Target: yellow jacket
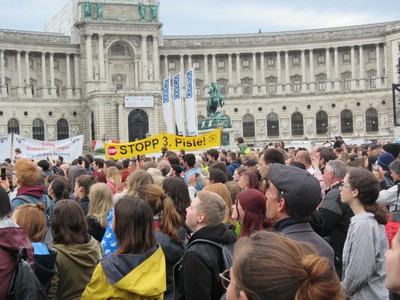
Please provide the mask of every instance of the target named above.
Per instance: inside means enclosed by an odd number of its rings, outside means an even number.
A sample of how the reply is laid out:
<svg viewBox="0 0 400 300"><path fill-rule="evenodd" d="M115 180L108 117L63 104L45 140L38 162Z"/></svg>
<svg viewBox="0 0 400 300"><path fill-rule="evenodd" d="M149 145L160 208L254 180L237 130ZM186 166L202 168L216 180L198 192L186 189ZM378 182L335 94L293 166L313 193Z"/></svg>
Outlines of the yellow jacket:
<svg viewBox="0 0 400 300"><path fill-rule="evenodd" d="M90 282L86 287L81 299L88 299L92 300L99 299L138 299L142 300L149 299L154 300L158 299L160 300L164 299L164 293L166 290L166 266L164 254L160 246L156 246L158 247L147 259L148 253L142 254L126 254L114 255L104 259L97 265ZM130 269L127 274L124 274L127 269Z"/></svg>

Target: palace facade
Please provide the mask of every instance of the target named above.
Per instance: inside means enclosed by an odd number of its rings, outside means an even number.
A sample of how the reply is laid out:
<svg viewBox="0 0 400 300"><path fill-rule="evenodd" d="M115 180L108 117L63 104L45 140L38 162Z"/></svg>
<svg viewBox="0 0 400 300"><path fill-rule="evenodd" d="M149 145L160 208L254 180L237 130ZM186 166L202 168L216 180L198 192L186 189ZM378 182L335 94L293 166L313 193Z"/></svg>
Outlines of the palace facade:
<svg viewBox="0 0 400 300"><path fill-rule="evenodd" d="M235 136L243 136L248 143L282 140L300 140L305 138L322 141L337 135L354 139L392 139L394 134L392 83L398 83L397 66L400 48L400 21L357 26L300 31L226 35L182 36L163 36L157 2L149 0L142 4L137 0L80 1L72 0L46 25L46 32L35 32L0 29L0 136L11 132L41 140L57 140L81 134L85 135L85 147L89 149L91 140L110 140L131 141L166 130L162 112L161 83L164 78L195 68L198 123L207 116L206 106L210 82L216 81L226 100L222 110L231 120ZM126 103L125 96L146 97L153 100L152 105L143 107Z"/></svg>

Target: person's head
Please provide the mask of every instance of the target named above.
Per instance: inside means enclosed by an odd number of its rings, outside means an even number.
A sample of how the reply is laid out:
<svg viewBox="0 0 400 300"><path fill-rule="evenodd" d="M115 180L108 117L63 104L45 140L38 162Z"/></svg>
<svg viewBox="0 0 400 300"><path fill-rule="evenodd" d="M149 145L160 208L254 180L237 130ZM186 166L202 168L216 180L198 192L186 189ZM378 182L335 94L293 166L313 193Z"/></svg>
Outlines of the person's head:
<svg viewBox="0 0 400 300"><path fill-rule="evenodd" d="M93 162L93 168L96 172L97 171L101 169L103 169L104 165L104 159L99 158L95 158Z"/></svg>
<svg viewBox="0 0 400 300"><path fill-rule="evenodd" d="M258 189L259 187L259 183L258 176L252 171L245 171L247 172L243 172L240 176L239 182L238 182L242 190L249 189L247 188L254 189Z"/></svg>
<svg viewBox="0 0 400 300"><path fill-rule="evenodd" d="M186 221L185 223L188 228L194 232L206 226L216 226L222 223L228 211L225 202L222 197L215 193L208 191L203 191L203 190L198 193L197 197L193 200L191 204L187 209Z"/></svg>
<svg viewBox="0 0 400 300"><path fill-rule="evenodd" d="M126 195L117 202L115 206L113 227L119 246L116 253L121 254L132 254L141 253L151 249L156 243L153 225L153 214L149 204L146 200L137 198L130 195Z"/></svg>
<svg viewBox="0 0 400 300"><path fill-rule="evenodd" d="M227 174L223 171L219 169L213 168L208 170L210 171L209 172L206 183L209 184L217 183L221 183L225 184L228 180L227 178Z"/></svg>
<svg viewBox="0 0 400 300"><path fill-rule="evenodd" d="M246 299L251 300L264 299L285 300L289 299L304 300L345 300L339 279L333 266L327 258L319 256L316 250L309 245L285 237L277 233L265 231L259 231L248 237L243 237L239 239L236 245L233 258L233 265L230 272L230 283L227 289L227 299Z"/></svg>
<svg viewBox="0 0 400 300"><path fill-rule="evenodd" d="M347 204L351 207L353 207L361 205L366 211L374 214L377 221L381 224L387 224L387 211L385 207L376 203L380 190L379 182L378 181L374 174L367 170L359 168L349 167L348 172L343 181L343 187L342 185L340 194L342 202Z"/></svg>
<svg viewBox="0 0 400 300"><path fill-rule="evenodd" d="M58 177L53 180L50 184L48 189L48 193L52 198L55 202L56 201L63 199L69 199L69 194L68 185L66 180L65 177Z"/></svg>
<svg viewBox="0 0 400 300"><path fill-rule="evenodd" d="M240 167L236 169L235 170L232 177L235 182L239 182L240 176L242 173L246 171L246 168L243 166Z"/></svg>
<svg viewBox="0 0 400 300"><path fill-rule="evenodd" d="M394 160L394 158L392 154L384 152L385 153L382 153L378 156L377 163L384 171L389 171L389 166Z"/></svg>
<svg viewBox="0 0 400 300"><path fill-rule="evenodd" d="M155 217L159 222L158 229L163 232L177 241L181 241L180 240L177 233L177 229L183 227L182 219L176 210L172 201L164 192L164 190L159 186L155 184L147 184L140 187L137 194L139 198L147 200L150 206Z"/></svg>
<svg viewBox="0 0 400 300"><path fill-rule="evenodd" d="M216 149L210 149L205 153L207 153L207 157L209 161L209 162L213 162L218 160L219 155L219 151Z"/></svg>
<svg viewBox="0 0 400 300"><path fill-rule="evenodd" d="M333 160L337 158L336 155L335 151L333 148L327 147L322 147L320 151L318 152L319 154L319 165L321 168L325 166L330 160Z"/></svg>
<svg viewBox="0 0 400 300"><path fill-rule="evenodd" d="M88 196L89 200L90 198L88 215L97 217L102 228L106 228L107 224L107 215L110 210L113 206L112 192L110 188L107 184L103 183L96 183L91 186L90 191Z"/></svg>
<svg viewBox="0 0 400 300"><path fill-rule="evenodd" d="M386 251L385 255L386 259L386 287L391 291L396 294L400 294L400 231L398 231L392 241L392 247Z"/></svg>
<svg viewBox="0 0 400 300"><path fill-rule="evenodd" d="M235 161L237 157L235 152L231 151L227 153L228 162L231 163Z"/></svg>
<svg viewBox="0 0 400 300"><path fill-rule="evenodd" d="M157 168L161 171L162 175L163 176L165 177L169 172L171 168L171 165L169 161L164 159L162 160L158 163Z"/></svg>
<svg viewBox="0 0 400 300"><path fill-rule="evenodd" d="M345 163L341 160L337 159L333 160L330 160L325 167L325 168L323 176L324 181L329 185L334 184L334 183L342 180L345 176L347 171L347 167Z"/></svg>
<svg viewBox="0 0 400 300"><path fill-rule="evenodd" d="M25 158L21 158L15 163L14 167L14 171L17 181L17 183L21 186L33 186L37 184L41 177L41 173L36 164L29 159Z"/></svg>
<svg viewBox="0 0 400 300"><path fill-rule="evenodd" d="M9 217L11 213L12 209L10 199L7 192L5 190L1 185L0 187L0 220L6 217Z"/></svg>
<svg viewBox="0 0 400 300"><path fill-rule="evenodd" d="M242 191L241 190L240 185L236 182L232 181L228 181L225 185L229 191L231 195L231 197L233 204L234 204L238 193Z"/></svg>
<svg viewBox="0 0 400 300"><path fill-rule="evenodd" d="M268 177L268 170L270 166L274 163L285 164L285 157L284 153L282 149L273 148L269 148L264 151L260 153L258 163L257 169L260 173L261 177L267 179Z"/></svg>
<svg viewBox="0 0 400 300"><path fill-rule="evenodd" d="M116 167L116 163L113 159L109 159L105 161L104 160L104 164L103 168L106 173L107 171L107 169L113 166Z"/></svg>
<svg viewBox="0 0 400 300"><path fill-rule="evenodd" d="M318 180L308 172L296 167L288 166L280 164L272 164L269 170L270 187L266 194L267 200L267 217L271 220L277 221L285 218L290 217L300 220L306 220L309 216L317 207L321 200L321 189Z"/></svg>
<svg viewBox="0 0 400 300"><path fill-rule="evenodd" d="M266 199L262 192L258 190L254 189L247 189L244 191L240 192L237 196L235 204L233 207L233 219L240 221L241 225L241 231L240 236L247 236L254 232L254 231L261 230L267 227L268 225L266 217Z"/></svg>
<svg viewBox="0 0 400 300"><path fill-rule="evenodd" d="M40 202L36 204L25 204L17 207L13 214L13 218L16 224L25 229L27 233L28 237L31 242L42 242L45 237L47 228L46 219L44 213L45 205Z"/></svg>
<svg viewBox="0 0 400 300"><path fill-rule="evenodd" d="M77 197L81 199L86 197L89 195L90 189L93 184L97 182L97 177L89 175L82 175L77 178L75 183L74 192Z"/></svg>
<svg viewBox="0 0 400 300"><path fill-rule="evenodd" d="M16 154L21 154L22 153L20 148L15 148L15 150L14 150Z"/></svg>
<svg viewBox="0 0 400 300"><path fill-rule="evenodd" d="M244 142L244 141L243 137L237 137L236 139L236 143L239 144L245 143Z"/></svg>
<svg viewBox="0 0 400 300"><path fill-rule="evenodd" d="M389 143L382 146L383 151L388 153L392 154L395 159L397 159L399 155L400 151L400 144L394 143Z"/></svg>
<svg viewBox="0 0 400 300"><path fill-rule="evenodd" d="M308 150L299 150L301 151L297 151L297 153L295 155L295 161L297 161L304 164L307 169L311 166L311 159L310 154Z"/></svg>
<svg viewBox="0 0 400 300"><path fill-rule="evenodd" d="M44 171L50 170L49 169L50 165L48 161L46 160L41 160L36 164Z"/></svg>
<svg viewBox="0 0 400 300"><path fill-rule="evenodd" d="M400 180L400 160L395 160L389 165L389 169L392 177L395 182L396 182Z"/></svg>
<svg viewBox="0 0 400 300"><path fill-rule="evenodd" d="M82 209L76 201L72 200L61 200L56 203L51 223L52 227L53 241L54 244L60 244L69 245L82 244L87 242L87 225L85 217Z"/></svg>
<svg viewBox="0 0 400 300"><path fill-rule="evenodd" d="M118 168L114 166L109 166L111 167L107 168L106 175L106 179L109 181L113 182L116 186L120 187L122 185L121 174L120 170L118 170Z"/></svg>
<svg viewBox="0 0 400 300"><path fill-rule="evenodd" d="M184 224L186 216L186 208L190 206L191 201L187 186L183 179L178 177L167 177L162 184L164 191L172 200L177 211L181 217L182 224Z"/></svg>
<svg viewBox="0 0 400 300"><path fill-rule="evenodd" d="M229 191L225 184L220 183L216 183L214 184L208 185L202 190L204 190L216 193L221 196L224 201L225 201L228 212L226 216L223 221L223 223L229 223L233 224L235 223L233 219L232 218L232 207L233 203L230 192Z"/></svg>
<svg viewBox="0 0 400 300"><path fill-rule="evenodd" d="M183 156L184 166L186 169L193 168L195 164L196 160L195 155L191 153L188 153Z"/></svg>
<svg viewBox="0 0 400 300"><path fill-rule="evenodd" d="M127 180L128 184L128 189L127 194L134 196L136 195L137 191L141 185L152 183L153 183L153 179L149 173L145 171L140 169L137 169L129 175Z"/></svg>

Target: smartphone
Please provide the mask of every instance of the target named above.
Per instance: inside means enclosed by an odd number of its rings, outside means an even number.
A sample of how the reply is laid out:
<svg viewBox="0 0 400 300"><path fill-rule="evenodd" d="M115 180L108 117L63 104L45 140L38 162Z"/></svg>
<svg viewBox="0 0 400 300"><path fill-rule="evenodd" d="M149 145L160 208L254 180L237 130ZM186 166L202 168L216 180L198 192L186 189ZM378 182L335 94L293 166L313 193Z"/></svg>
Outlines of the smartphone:
<svg viewBox="0 0 400 300"><path fill-rule="evenodd" d="M6 180L6 169L5 168L1 168L1 178L2 180Z"/></svg>
<svg viewBox="0 0 400 300"><path fill-rule="evenodd" d="M82 164L82 156L79 156L78 159L78 163L81 164Z"/></svg>

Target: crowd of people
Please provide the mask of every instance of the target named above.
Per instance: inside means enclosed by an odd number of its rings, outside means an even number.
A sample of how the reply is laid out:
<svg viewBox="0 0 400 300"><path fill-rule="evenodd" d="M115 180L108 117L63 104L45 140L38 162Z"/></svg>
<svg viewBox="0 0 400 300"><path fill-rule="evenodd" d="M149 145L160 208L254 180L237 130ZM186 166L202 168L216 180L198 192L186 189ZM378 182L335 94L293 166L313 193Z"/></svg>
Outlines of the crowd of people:
<svg viewBox="0 0 400 300"><path fill-rule="evenodd" d="M60 157L37 161L22 157L20 149L13 160L7 158L1 166L6 172L0 182L0 299L5 299L15 267L15 258L12 254L22 248L27 249L27 260L50 299L305 299L395 299L400 292L400 233L396 233L399 216L400 144L345 145L340 139L333 145L327 144L309 149L285 148L283 141L258 151L247 146L242 138L238 138L238 151L210 149L200 154L188 153L182 150L177 153L164 148L160 157L138 157L120 160L106 160L87 154L67 163ZM230 252L232 259L227 266L226 251Z"/></svg>

